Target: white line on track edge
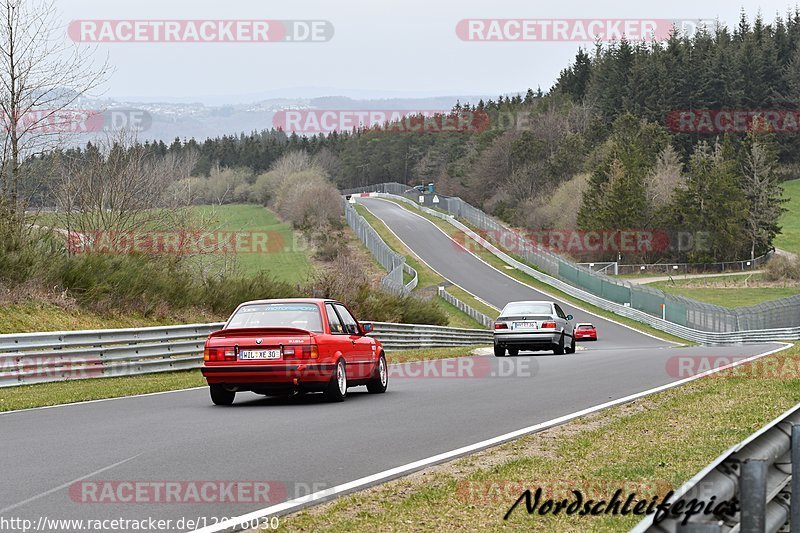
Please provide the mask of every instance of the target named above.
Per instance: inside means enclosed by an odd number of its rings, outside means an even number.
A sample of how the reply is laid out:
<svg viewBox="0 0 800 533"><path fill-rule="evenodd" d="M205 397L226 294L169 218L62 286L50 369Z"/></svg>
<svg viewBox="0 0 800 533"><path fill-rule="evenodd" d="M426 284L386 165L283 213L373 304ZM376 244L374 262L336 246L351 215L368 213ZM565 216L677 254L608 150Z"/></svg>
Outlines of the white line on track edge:
<svg viewBox="0 0 800 533"><path fill-rule="evenodd" d="M755 360L784 350L792 346L792 343L778 343L783 346L691 377L597 405L537 424L453 450L439 454L367 476L321 491L299 498L287 501L218 523L195 530L194 533L215 533L223 531L234 531L248 528L262 518L275 515L287 514L308 506L322 503L328 500L396 478L430 466L501 444L528 434L539 432L601 410L627 403L646 396L680 386L693 381Z"/></svg>

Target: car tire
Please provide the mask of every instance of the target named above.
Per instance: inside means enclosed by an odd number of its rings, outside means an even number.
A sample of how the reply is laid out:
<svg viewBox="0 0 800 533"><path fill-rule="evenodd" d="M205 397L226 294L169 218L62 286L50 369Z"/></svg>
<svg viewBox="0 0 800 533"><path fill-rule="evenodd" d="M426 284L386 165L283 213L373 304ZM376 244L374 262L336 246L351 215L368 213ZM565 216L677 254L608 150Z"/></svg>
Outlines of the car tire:
<svg viewBox="0 0 800 533"><path fill-rule="evenodd" d="M497 357L505 357L506 353L506 351L504 347L496 344L494 346L494 355Z"/></svg>
<svg viewBox="0 0 800 533"><path fill-rule="evenodd" d="M336 364L336 368L332 377L324 393L324 396L327 401L334 402L341 402L345 400L347 387L346 365L344 359L340 359Z"/></svg>
<svg viewBox="0 0 800 533"><path fill-rule="evenodd" d="M388 367L384 355L381 353L375 371L376 374L374 378L367 383L367 389L369 393L377 394L378 393L383 393L387 390L388 384Z"/></svg>
<svg viewBox="0 0 800 533"><path fill-rule="evenodd" d="M563 355L565 352L565 337L563 333L562 332L561 337L559 342L555 347L554 345L553 351L555 355Z"/></svg>
<svg viewBox="0 0 800 533"><path fill-rule="evenodd" d="M508 349L508 352L511 357L517 357L519 354L519 349L517 348L510 349L512 348Z"/></svg>
<svg viewBox="0 0 800 533"><path fill-rule="evenodd" d="M235 391L231 391L227 389L222 385L216 384L212 384L210 387L210 394L212 401L215 405L231 405L234 401L236 393Z"/></svg>
<svg viewBox="0 0 800 533"><path fill-rule="evenodd" d="M569 354L574 354L576 351L576 341L573 333L571 340L570 346L565 349L566 353Z"/></svg>

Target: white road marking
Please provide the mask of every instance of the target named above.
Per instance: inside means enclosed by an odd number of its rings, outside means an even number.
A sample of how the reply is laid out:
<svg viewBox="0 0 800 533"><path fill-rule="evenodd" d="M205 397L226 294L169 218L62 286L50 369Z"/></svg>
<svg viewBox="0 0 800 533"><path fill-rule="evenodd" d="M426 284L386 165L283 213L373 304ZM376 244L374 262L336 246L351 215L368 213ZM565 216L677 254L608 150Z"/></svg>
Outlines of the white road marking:
<svg viewBox="0 0 800 533"><path fill-rule="evenodd" d="M7 507L0 509L0 515L16 508L20 507L53 493L68 487L73 484L96 475L114 468L130 461L142 455L144 453L141 453L128 458L100 469L70 481L39 494L17 503Z"/></svg>
<svg viewBox="0 0 800 533"><path fill-rule="evenodd" d="M367 476L321 491L300 498L294 499L227 520L216 524L195 530L195 533L210 533L247 528L261 518L296 511L307 506L320 503L348 493L399 477L432 465L444 462L530 434L563 424L579 417L622 404L656 393L683 385L690 382L784 350L794 345L789 343L776 343L784 345L779 348L760 354L674 382L591 407L541 423L524 428L492 438Z"/></svg>

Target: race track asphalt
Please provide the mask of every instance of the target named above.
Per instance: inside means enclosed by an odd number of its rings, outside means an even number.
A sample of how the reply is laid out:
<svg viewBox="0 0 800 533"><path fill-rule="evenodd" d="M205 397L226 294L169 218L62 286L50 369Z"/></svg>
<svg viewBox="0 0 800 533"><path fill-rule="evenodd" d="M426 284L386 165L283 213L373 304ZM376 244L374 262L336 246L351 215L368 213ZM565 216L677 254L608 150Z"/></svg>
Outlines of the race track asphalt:
<svg viewBox="0 0 800 533"><path fill-rule="evenodd" d="M233 407L212 407L206 389L192 390L0 414L0 455L4 464L0 492L0 517L31 519L116 519L199 519L207 525L220 518L239 515L268 506L285 497L292 498L415 461L679 380L673 371L675 357L690 355L745 357L777 348L776 344L729 347L678 347L563 305L577 320L597 323L601 340L572 355L524 354L514 358L470 357L461 369L442 377L435 366L419 376L419 366L392 366L388 393L374 396L360 388L352 389L346 402L329 405L313 394L293 399L264 398L251 393L239 394ZM369 198L362 201L423 259L444 276L499 308L509 300L548 298L502 275L458 248L432 224L390 203ZM188 503L159 502L87 503L81 497L99 481L201 482L206 480L271 482L271 492L278 500Z"/></svg>

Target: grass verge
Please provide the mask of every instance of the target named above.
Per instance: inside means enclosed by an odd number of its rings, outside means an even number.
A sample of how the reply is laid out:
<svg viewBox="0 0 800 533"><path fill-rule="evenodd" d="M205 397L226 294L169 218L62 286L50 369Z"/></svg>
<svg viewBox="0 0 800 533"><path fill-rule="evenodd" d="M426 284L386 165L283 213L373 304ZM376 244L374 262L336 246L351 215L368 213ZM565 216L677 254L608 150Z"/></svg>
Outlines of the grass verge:
<svg viewBox="0 0 800 533"><path fill-rule="evenodd" d="M618 487L625 493L638 492L637 499L649 499L680 486L732 445L739 442L800 401L800 350L796 347L768 357L736 373L707 378L575 420L564 425L529 436L282 518L281 525L293 531L408 531L504 530L571 531L623 531L632 527L643 517L604 515L600 516L528 515L522 502L506 522L502 518L524 490L540 488L552 497L571 498L570 490L581 490L585 499L609 499ZM766 368L783 369L773 373L761 372Z"/></svg>
<svg viewBox="0 0 800 533"><path fill-rule="evenodd" d="M137 315L129 315L111 316L94 313L75 306L63 307L45 301L31 300L0 305L0 334L52 331L63 331L143 327L193 323L205 323L224 320L209 313L196 312L164 317L144 317Z"/></svg>
<svg viewBox="0 0 800 533"><path fill-rule="evenodd" d="M780 219L781 233L776 236L774 240L774 244L777 248L785 250L796 254L800 254L800 180L792 180L782 183L784 190L784 198L789 201L784 205L786 210Z"/></svg>
<svg viewBox="0 0 800 533"><path fill-rule="evenodd" d="M0 388L0 412L86 401L184 389L207 385L199 370L182 371L109 378L99 378L8 387ZM428 349L386 352L387 360L389 364L431 359L443 359L468 355L475 347L455 347L447 348Z"/></svg>
<svg viewBox="0 0 800 533"><path fill-rule="evenodd" d="M552 286L546 284L519 270L512 268L495 255L472 239L465 235L454 226L440 219L418 210L413 211L433 223L451 237L457 236L459 242L465 245L479 257L487 263L517 280L531 286L545 294L572 304L597 315L620 323L640 331L661 339L686 345L693 345L694 343L658 330L648 325L600 308L565 293ZM409 207L400 202L393 202L401 207L410 211ZM465 239L470 242L465 243Z"/></svg>
<svg viewBox="0 0 800 533"><path fill-rule="evenodd" d="M749 275L682 279L674 279L674 281L661 281L647 284L664 292L730 308L734 307L754 305L767 301L790 297L800 293L800 286L781 286L760 281L760 274Z"/></svg>

